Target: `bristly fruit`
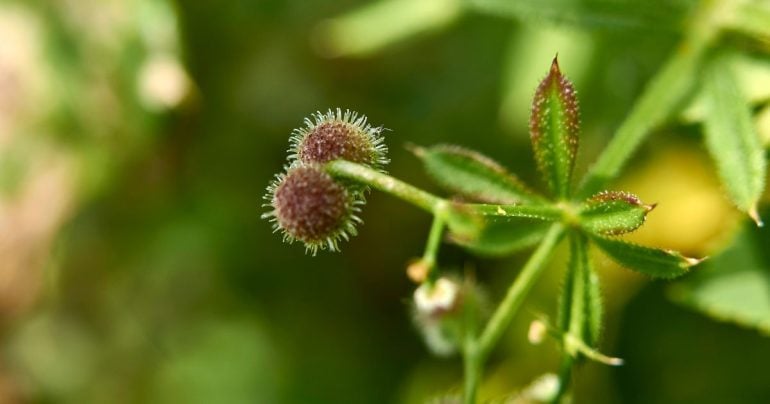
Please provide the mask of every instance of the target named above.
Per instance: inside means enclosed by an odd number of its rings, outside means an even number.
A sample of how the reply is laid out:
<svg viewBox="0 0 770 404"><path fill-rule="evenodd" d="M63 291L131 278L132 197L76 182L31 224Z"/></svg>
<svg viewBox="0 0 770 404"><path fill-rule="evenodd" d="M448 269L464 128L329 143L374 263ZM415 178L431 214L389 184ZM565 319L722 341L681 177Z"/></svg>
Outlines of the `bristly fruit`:
<svg viewBox="0 0 770 404"><path fill-rule="evenodd" d="M354 224L361 221L355 214L359 211L358 205L364 203L361 193L350 192L317 165L297 165L288 168L285 174L278 175L273 183L268 188L268 194L264 197L270 202L264 206L273 207L272 211L264 214L262 218L268 218L273 222L275 231L282 231L285 241L292 242L296 240L303 242L307 250L314 254L320 249L338 250L338 241L342 238L346 240L357 233Z"/></svg>
<svg viewBox="0 0 770 404"><path fill-rule="evenodd" d="M559 199L565 199L569 196L571 179L578 147L579 125L579 108L575 90L571 82L561 73L557 58L554 57L549 73L541 82L536 90L533 102L529 126L533 147L539 170L544 177L552 193Z"/></svg>
<svg viewBox="0 0 770 404"><path fill-rule="evenodd" d="M343 111L337 107L336 111L329 110L325 113L317 112L304 120L305 127L293 130L289 159L299 161L305 164L321 164L334 160L340 159L380 169L389 162L386 156L387 149L381 136L382 127L375 127L367 123L367 118L349 110Z"/></svg>

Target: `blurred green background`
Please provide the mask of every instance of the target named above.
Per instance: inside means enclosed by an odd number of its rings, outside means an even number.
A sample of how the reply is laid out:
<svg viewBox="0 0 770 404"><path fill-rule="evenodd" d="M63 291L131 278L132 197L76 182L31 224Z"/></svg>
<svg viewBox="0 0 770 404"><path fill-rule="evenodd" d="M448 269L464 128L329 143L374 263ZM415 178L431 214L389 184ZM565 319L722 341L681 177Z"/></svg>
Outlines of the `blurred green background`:
<svg viewBox="0 0 770 404"><path fill-rule="evenodd" d="M538 184L527 136L528 101L557 51L564 72L575 81L582 103L583 134L577 172L584 172L680 37L676 30L615 27L590 31L482 15L442 6L438 12L415 9L367 11L373 20L349 34L329 19L370 4L364 1L6 0L0 2L0 317L2 324L0 403L416 403L459 390L462 369L457 358L432 358L412 325L407 303L414 288L403 273L408 260L421 254L431 218L387 195L373 193L363 212L360 235L342 246L343 252L308 256L301 245L285 245L261 217L264 188L285 162L289 134L310 112L338 107L354 109L387 128L391 175L438 193L403 144L457 143L489 154L532 184ZM615 186L660 204L634 240L699 256L719 254L744 226L735 251L703 270L702 278L674 283L650 282L599 257L608 317L602 351L626 359L626 367L612 368L587 362L577 373L575 399L584 403L761 403L770 401L770 341L755 329L715 320L676 302L716 270L752 270L753 301L738 286L731 302L744 303L770 329L770 235L750 227L726 200L695 124L682 120L654 133ZM528 345L525 331L537 312L553 314L565 260L562 251L527 303L488 368L481 396L501 401L542 374L559 368L556 344ZM474 275L496 301L516 274L527 253L503 259L477 258L447 244L439 260L452 271ZM649 6L649 18L677 19L692 1L671 1L667 7ZM760 89L756 104L759 131L768 145L768 96ZM752 58L765 80L770 64L762 48Z"/></svg>

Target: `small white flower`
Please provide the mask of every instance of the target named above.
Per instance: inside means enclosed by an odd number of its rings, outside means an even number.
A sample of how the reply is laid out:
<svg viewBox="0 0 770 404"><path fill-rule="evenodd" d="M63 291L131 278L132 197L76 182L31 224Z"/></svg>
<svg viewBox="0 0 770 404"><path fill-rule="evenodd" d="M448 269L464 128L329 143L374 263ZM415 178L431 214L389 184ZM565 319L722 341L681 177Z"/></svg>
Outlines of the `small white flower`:
<svg viewBox="0 0 770 404"><path fill-rule="evenodd" d="M438 312L449 311L454 307L459 297L460 287L455 282L443 277L437 280L434 284L430 285L424 283L414 291L414 300L417 310L421 313L434 314Z"/></svg>
<svg viewBox="0 0 770 404"><path fill-rule="evenodd" d="M524 392L524 396L528 398L542 402L547 402L552 400L557 394L561 382L558 376L552 373L548 373L543 375L531 383Z"/></svg>

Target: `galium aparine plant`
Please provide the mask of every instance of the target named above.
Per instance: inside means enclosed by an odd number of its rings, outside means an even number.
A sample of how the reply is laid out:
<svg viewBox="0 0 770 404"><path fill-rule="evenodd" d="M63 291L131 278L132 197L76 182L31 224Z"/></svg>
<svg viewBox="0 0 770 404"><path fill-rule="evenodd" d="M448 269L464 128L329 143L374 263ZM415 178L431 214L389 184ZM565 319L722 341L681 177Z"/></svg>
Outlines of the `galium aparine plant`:
<svg viewBox="0 0 770 404"><path fill-rule="evenodd" d="M643 203L636 195L608 189L585 199L576 197L584 192L573 179L574 163L579 148L580 116L577 91L562 73L555 57L547 74L535 90L529 127L534 155L547 192L538 194L498 163L474 151L452 145L411 148L435 182L452 195L461 195L464 202L436 196L383 173L387 160L380 127L370 126L364 116L338 109L315 114L292 134L288 165L268 188L266 206L272 210L262 216L271 220L287 242L301 241L312 254L321 249L338 250L339 241L355 234L359 210L368 187L389 193L430 213L434 217L423 256L409 266L408 276L418 284L413 301L415 321L432 350L443 355L459 350L464 360L463 401L475 404L484 364L561 240L567 238L571 253L564 276L555 323L545 318L536 319L533 336L552 335L562 348L564 360L548 400L560 403L569 393L572 369L585 358L614 366L623 362L597 351L602 327L602 301L599 281L588 254L591 243L621 265L656 278L673 278L682 275L701 261L670 250L643 247L616 237L640 228L655 205ZM538 245L496 308L488 315L481 292L470 280L442 274L436 261L441 241L447 240L479 254L505 255L534 245Z"/></svg>

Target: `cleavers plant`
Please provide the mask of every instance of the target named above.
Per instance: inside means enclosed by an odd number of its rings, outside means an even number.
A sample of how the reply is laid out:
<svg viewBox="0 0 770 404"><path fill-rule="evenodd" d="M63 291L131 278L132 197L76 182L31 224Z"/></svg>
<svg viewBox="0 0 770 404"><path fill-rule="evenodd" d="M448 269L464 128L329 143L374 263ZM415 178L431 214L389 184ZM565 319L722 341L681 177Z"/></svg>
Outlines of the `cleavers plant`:
<svg viewBox="0 0 770 404"><path fill-rule="evenodd" d="M593 244L621 265L656 278L673 278L684 274L701 261L672 251L639 246L614 237L639 229L655 205L643 204L637 196L624 192L605 190L583 199L584 190L573 187L573 168L579 144L580 116L576 91L554 58L549 71L535 91L529 126L537 166L547 187L548 194L538 194L499 164L478 153L456 146L410 147L434 181L457 197L452 199L438 197L385 174L381 168L387 161L380 129L367 124L365 117L340 110L318 113L293 135L288 165L269 187L265 206L272 210L262 216L271 220L287 241L300 241L314 254L320 249L338 250L338 241L355 233L356 214L369 187L394 195L432 214L434 218L423 257L408 267L409 277L420 284L414 294L415 319L429 346L439 354L460 350L464 361L464 403L475 403L483 366L561 240L568 239L570 252L555 325L542 318L535 323L536 328L555 337L564 350L558 385L548 399L559 403L568 391L573 366L581 357L617 366L622 361L597 352L603 314L600 285L589 258L589 244ZM477 288L469 281L440 275L436 257L445 232L447 240L482 254L507 254L531 245L538 245L490 317L486 319Z"/></svg>

